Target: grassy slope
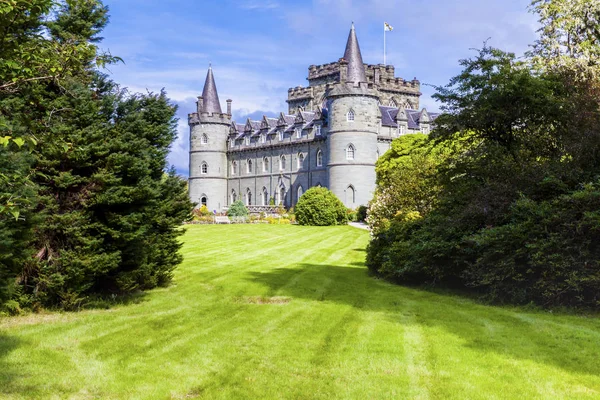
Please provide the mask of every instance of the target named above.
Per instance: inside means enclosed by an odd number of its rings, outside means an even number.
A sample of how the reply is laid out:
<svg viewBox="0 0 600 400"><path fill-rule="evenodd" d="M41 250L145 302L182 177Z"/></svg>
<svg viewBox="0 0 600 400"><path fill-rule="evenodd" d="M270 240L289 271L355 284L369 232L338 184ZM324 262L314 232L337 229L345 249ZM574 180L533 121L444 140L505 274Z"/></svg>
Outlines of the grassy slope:
<svg viewBox="0 0 600 400"><path fill-rule="evenodd" d="M174 286L150 292L141 302L109 310L10 318L0 321L0 397L145 398L416 398L481 398L600 398L600 323L598 319L486 306L461 298L395 286L367 276L363 263L368 233L349 227L243 226L192 226L185 237L185 262L176 273ZM263 304L275 295L274 304Z"/></svg>

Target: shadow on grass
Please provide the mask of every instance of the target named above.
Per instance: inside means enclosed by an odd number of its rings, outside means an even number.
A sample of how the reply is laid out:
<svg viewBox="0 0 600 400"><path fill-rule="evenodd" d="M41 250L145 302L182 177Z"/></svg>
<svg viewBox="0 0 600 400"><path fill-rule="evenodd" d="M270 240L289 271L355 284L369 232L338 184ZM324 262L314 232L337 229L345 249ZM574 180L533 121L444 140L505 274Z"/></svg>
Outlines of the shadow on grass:
<svg viewBox="0 0 600 400"><path fill-rule="evenodd" d="M366 268L362 267L310 264L302 264L299 269L278 268L265 273L250 273L249 280L269 287L269 296L285 296L309 300L333 302L351 306L357 309L383 312L389 320L401 324L414 324L426 330L430 328L440 328L462 339L465 347L481 352L481 357L491 352L517 359L526 359L560 368L572 372L600 375L600 364L597 359L600 352L600 320L596 318L587 318L565 315L554 315L539 311L483 305L464 297L443 294L395 285L368 276ZM435 335L436 329L429 329L429 335Z"/></svg>
<svg viewBox="0 0 600 400"><path fill-rule="evenodd" d="M131 305L134 304L138 304L147 301L147 293L142 291L120 295L104 296L95 296L87 298L81 309L109 309L114 307Z"/></svg>
<svg viewBox="0 0 600 400"><path fill-rule="evenodd" d="M38 388L32 385L23 385L18 382L26 377L24 373L18 369L18 366L7 361L7 356L18 347L22 344L20 339L0 333L0 397L3 395L28 393L28 395L33 396L39 393Z"/></svg>

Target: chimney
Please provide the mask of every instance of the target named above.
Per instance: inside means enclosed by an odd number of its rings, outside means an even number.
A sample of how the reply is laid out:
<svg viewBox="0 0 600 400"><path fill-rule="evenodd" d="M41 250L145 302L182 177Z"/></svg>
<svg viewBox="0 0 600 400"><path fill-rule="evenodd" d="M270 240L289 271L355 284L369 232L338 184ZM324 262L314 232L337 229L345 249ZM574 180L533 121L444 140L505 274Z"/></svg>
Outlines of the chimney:
<svg viewBox="0 0 600 400"><path fill-rule="evenodd" d="M227 115L231 116L232 114L232 100L230 99L228 99L226 100L227 104Z"/></svg>

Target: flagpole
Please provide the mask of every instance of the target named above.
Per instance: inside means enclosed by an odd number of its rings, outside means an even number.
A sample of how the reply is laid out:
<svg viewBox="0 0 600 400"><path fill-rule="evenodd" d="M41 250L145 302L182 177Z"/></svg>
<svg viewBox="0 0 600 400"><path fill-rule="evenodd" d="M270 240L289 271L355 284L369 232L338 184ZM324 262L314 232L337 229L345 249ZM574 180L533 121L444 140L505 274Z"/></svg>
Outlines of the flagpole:
<svg viewBox="0 0 600 400"><path fill-rule="evenodd" d="M386 31L385 22L384 25L384 50L383 61L384 67L386 64Z"/></svg>

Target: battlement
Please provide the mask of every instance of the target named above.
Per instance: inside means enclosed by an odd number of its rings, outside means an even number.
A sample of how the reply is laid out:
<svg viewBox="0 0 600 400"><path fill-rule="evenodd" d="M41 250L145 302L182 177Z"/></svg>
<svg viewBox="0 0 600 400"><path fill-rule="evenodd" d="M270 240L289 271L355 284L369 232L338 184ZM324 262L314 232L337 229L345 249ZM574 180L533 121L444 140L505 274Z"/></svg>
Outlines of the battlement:
<svg viewBox="0 0 600 400"><path fill-rule="evenodd" d="M188 114L188 125L196 125L201 123L208 123L225 124L229 125L231 122L231 115L224 113L218 114L220 113L213 113L203 112L199 113L196 112Z"/></svg>
<svg viewBox="0 0 600 400"><path fill-rule="evenodd" d="M288 89L288 100L309 99L313 98L313 87L306 87L296 86L298 87Z"/></svg>

